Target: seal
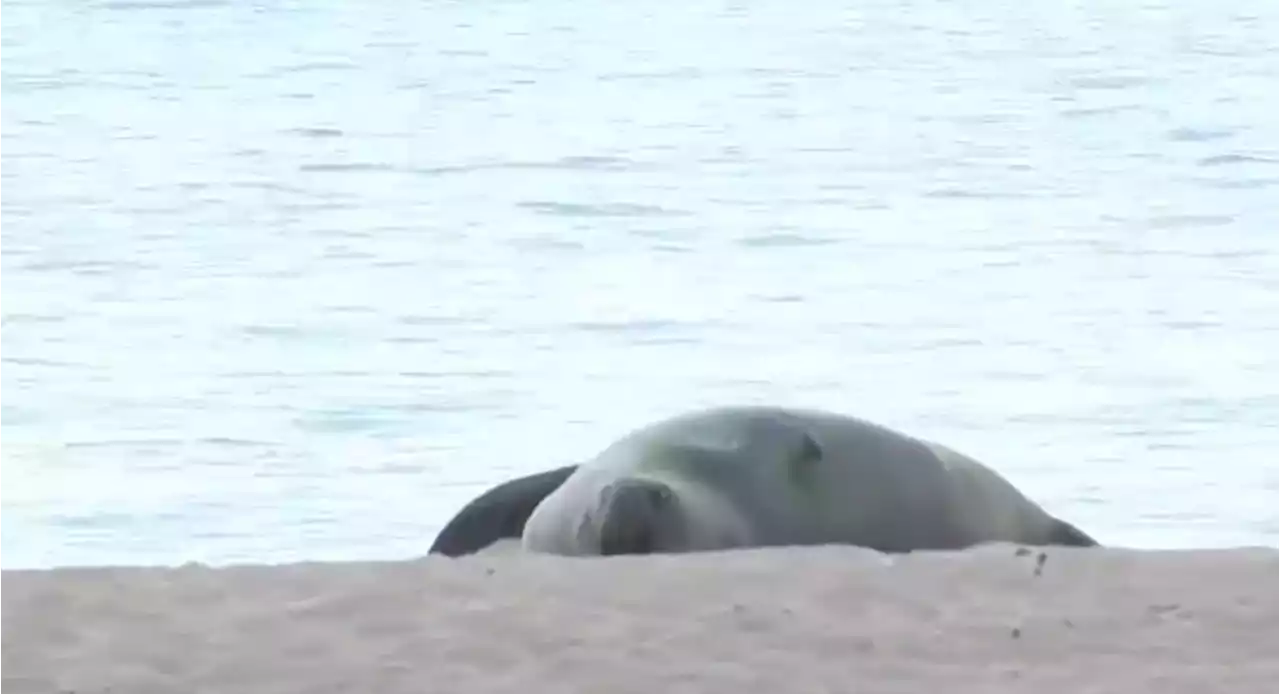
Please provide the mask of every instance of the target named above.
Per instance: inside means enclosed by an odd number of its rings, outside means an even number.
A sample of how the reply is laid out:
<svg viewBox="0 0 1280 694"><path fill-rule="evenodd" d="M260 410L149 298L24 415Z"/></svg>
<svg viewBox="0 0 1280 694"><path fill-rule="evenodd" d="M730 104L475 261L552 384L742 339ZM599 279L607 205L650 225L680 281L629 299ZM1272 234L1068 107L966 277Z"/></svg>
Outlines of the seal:
<svg viewBox="0 0 1280 694"><path fill-rule="evenodd" d="M428 553L456 557L477 552L500 540L521 538L527 519L539 503L564 482L578 466L572 465L517 478L495 486L463 507L438 534Z"/></svg>
<svg viewBox="0 0 1280 694"><path fill-rule="evenodd" d="M676 416L635 430L580 466L542 500L527 519L521 541L525 551L575 556L689 552L786 545L849 544L887 552L959 549L990 542L1042 545L1097 546L1097 542L1078 528L1049 514L996 472L960 452L850 416L822 411L756 406L714 408Z"/></svg>

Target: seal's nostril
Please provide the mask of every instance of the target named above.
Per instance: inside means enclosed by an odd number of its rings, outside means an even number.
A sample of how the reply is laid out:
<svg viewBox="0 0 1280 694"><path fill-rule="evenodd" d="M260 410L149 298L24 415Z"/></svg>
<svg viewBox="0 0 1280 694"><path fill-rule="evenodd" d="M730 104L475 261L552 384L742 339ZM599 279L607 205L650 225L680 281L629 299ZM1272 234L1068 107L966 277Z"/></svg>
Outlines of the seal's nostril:
<svg viewBox="0 0 1280 694"><path fill-rule="evenodd" d="M657 540L655 523L659 522L665 505L673 497L665 486L645 481L629 480L612 486L599 533L600 553L607 556L622 554L648 554L655 550Z"/></svg>
<svg viewBox="0 0 1280 694"><path fill-rule="evenodd" d="M656 508L660 508L666 505L670 500L670 494L665 486L650 487L646 490L649 502Z"/></svg>

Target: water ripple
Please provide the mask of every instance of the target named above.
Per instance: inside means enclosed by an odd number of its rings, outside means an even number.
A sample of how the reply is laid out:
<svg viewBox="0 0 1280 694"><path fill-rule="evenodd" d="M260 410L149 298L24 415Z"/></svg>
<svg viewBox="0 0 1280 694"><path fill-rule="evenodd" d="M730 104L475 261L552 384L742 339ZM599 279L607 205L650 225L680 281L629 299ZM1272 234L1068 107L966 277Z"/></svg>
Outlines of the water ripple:
<svg viewBox="0 0 1280 694"><path fill-rule="evenodd" d="M1234 9L1206 0L1060 5L997 0L956 8L922 0L824 1L652 6L644 3L241 3L211 0L116 0L58 4L17 0L4 4L3 126L4 565L381 558L421 555L445 519L485 487L513 475L585 459L636 424L704 404L773 401L845 411L957 446L1008 473L1035 499L1117 544L1143 546L1277 544L1278 311L1276 2Z"/></svg>
<svg viewBox="0 0 1280 694"><path fill-rule="evenodd" d="M656 216L671 217L688 215L685 211L672 209L660 206L630 203L609 203L591 204L544 201L520 201L516 206L540 214L564 217L652 217Z"/></svg>

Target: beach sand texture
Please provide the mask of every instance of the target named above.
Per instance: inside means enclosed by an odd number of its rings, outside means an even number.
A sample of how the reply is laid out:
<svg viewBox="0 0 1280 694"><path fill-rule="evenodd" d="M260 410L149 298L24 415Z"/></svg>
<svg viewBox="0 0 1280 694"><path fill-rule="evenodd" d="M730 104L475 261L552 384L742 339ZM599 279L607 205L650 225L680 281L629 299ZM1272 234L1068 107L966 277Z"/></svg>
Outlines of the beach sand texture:
<svg viewBox="0 0 1280 694"><path fill-rule="evenodd" d="M1277 552L1274 548L1178 551L1071 549L1025 550L998 544L962 552L921 553L893 558L854 548L789 548L673 556L567 559L496 550L457 560L433 557L416 561L223 567L107 568L3 572L3 692L231 693L328 692L644 692L1038 692L1208 693L1277 691Z"/></svg>

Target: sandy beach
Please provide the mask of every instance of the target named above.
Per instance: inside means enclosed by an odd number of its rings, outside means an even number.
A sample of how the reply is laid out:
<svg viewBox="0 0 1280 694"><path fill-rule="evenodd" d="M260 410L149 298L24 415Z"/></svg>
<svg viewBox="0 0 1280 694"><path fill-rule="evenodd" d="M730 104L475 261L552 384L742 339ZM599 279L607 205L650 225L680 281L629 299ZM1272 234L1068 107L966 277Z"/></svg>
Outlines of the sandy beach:
<svg viewBox="0 0 1280 694"><path fill-rule="evenodd" d="M402 562L223 567L109 568L3 572L3 691L22 692L592 692L1084 692L1277 692L1277 550L1271 549L1168 551L1050 549L1042 553L1001 545L960 552L889 557L851 548L778 549L695 555L572 560L496 550L459 560L436 558Z"/></svg>

